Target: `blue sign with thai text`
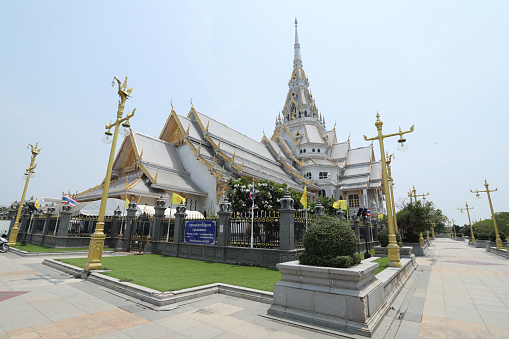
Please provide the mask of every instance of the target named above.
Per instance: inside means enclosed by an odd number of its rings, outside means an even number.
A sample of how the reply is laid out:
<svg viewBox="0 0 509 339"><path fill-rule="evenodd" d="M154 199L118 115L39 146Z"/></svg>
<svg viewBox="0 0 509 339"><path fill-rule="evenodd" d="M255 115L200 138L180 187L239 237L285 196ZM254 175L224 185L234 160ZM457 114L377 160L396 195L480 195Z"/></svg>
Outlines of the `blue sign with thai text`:
<svg viewBox="0 0 509 339"><path fill-rule="evenodd" d="M192 221L185 221L184 242L186 243L190 243L208 245L215 245L216 229L216 221L204 220L196 220Z"/></svg>

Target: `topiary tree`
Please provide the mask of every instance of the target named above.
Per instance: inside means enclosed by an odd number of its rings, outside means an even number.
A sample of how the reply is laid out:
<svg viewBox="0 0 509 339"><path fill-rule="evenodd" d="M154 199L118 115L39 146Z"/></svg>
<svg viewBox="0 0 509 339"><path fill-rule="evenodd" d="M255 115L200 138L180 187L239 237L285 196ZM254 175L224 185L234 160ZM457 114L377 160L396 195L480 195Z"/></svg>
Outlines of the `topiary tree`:
<svg viewBox="0 0 509 339"><path fill-rule="evenodd" d="M335 217L327 216L322 216L310 225L304 236L303 240L305 251L299 255L299 260L301 264L306 265L328 267L347 268L358 264L361 260L359 255L355 253L357 249L357 238L355 233L347 223Z"/></svg>
<svg viewBox="0 0 509 339"><path fill-rule="evenodd" d="M495 230L492 230L489 235L490 241L495 242L496 240L496 235ZM502 232L499 231L499 235L502 242L505 242L506 240L506 235Z"/></svg>
<svg viewBox="0 0 509 339"><path fill-rule="evenodd" d="M380 242L380 246L383 247L387 247L389 243L388 234L388 229L389 228L385 227L380 231L378 233L378 241ZM401 242L401 238L399 234L397 232L396 236L396 240L399 245Z"/></svg>

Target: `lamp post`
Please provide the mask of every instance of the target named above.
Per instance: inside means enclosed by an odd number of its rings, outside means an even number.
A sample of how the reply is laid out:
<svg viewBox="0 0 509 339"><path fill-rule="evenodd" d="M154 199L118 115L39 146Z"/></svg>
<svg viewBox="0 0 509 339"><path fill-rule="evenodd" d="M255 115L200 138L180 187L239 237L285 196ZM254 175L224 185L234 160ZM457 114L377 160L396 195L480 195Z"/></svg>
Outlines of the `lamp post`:
<svg viewBox="0 0 509 339"><path fill-rule="evenodd" d="M434 240L436 238L435 234L435 230L434 229L436 225L436 223L434 222L430 223L432 224L432 236Z"/></svg>
<svg viewBox="0 0 509 339"><path fill-rule="evenodd" d="M480 197L479 193L481 192L485 192L487 193L491 211L492 217L493 222L496 235L496 244L498 249L502 249L503 245L499 234L496 222L496 220L490 196L490 192L494 192L498 190L498 187L493 190L489 190L489 185L485 179L485 183L484 185L486 189L487 190L481 191L476 190L475 192L471 190L469 190L473 193L476 193L476 197Z"/></svg>
<svg viewBox="0 0 509 339"><path fill-rule="evenodd" d="M454 235L455 240L457 238L457 234L455 230L455 223L453 218L452 221L452 227Z"/></svg>
<svg viewBox="0 0 509 339"><path fill-rule="evenodd" d="M129 98L133 88L127 89L127 76L123 84L115 76L112 86L114 86L115 79L118 84L118 93L120 98L118 106L116 121L105 126L107 130L103 138L104 143L112 143L108 165L105 179L99 214L94 233L92 234L88 253L87 263L84 268L86 272L91 269L98 269L102 267L101 262L105 236L104 231L104 219L107 200L114 157L116 149L116 144L119 131L124 136L128 135L130 131L129 119L134 115L136 108L124 118L122 118L126 100ZM114 127L114 134L111 133L111 127ZM119 127L122 123L122 128Z"/></svg>
<svg viewBox="0 0 509 339"><path fill-rule="evenodd" d="M391 157L394 157L394 154L388 155L388 153L386 153L387 157L386 162L387 168L388 178L390 185L390 189L392 212L393 212L392 219L393 217L395 236L399 232L397 224L397 220L395 207L393 189L394 181L392 177L390 164L391 162Z"/></svg>
<svg viewBox="0 0 509 339"><path fill-rule="evenodd" d="M414 130L414 126L412 125L409 131L402 132L400 128L400 132L386 135L382 134L382 129L383 123L380 119L378 112L377 112L375 125L378 131L378 135L372 138L368 138L364 135L365 141L378 140L380 145L380 150L382 165L382 175L384 187L384 191L386 198L386 208L388 217L389 235L388 234L389 242L387 248L388 250L389 266L396 267L401 267L402 265L400 261L399 247L397 243L396 238L393 221L392 217L392 207L390 189L387 172L383 139L386 138L399 135L401 137L398 141L398 150L403 151L409 148L403 135L411 132Z"/></svg>
<svg viewBox="0 0 509 339"><path fill-rule="evenodd" d="M32 156L31 157L31 161L29 167L26 169L23 177L26 180L21 200L18 209L14 224L12 228L9 236L9 240L8 244L11 246L15 246L19 229L19 220L21 213L26 193L29 181L29 179L35 175L34 171L37 165L35 163L35 159L38 154L43 148L38 148L38 144L37 142L35 146L30 144Z"/></svg>
<svg viewBox="0 0 509 339"><path fill-rule="evenodd" d="M471 209L473 209L473 207L468 208L468 203L466 203L466 208L459 208L457 209L461 211L462 214L464 210L466 210L468 215L470 227L471 233L472 243L474 244L476 243L474 235L471 221L469 213L470 208Z"/></svg>

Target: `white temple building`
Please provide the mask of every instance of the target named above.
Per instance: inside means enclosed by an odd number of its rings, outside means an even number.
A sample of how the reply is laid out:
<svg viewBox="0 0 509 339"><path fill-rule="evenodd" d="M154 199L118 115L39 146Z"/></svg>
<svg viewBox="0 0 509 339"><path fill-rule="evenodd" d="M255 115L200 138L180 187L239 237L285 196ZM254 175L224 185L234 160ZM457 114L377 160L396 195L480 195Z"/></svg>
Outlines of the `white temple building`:
<svg viewBox="0 0 509 339"><path fill-rule="evenodd" d="M162 195L170 203L172 191L187 198L187 209L207 213L216 212L228 188L228 179L244 176L258 181L264 179L286 184L294 190L303 191L305 184L312 200L317 196L331 196L336 200L347 199L352 214L360 207L370 208L372 216L383 212L383 186L381 172L381 162L375 160L373 145L351 149L349 139L338 143L335 127L327 131L325 119L318 111L314 99L309 90L309 81L304 71L300 51L296 20L293 68L288 85L289 89L282 112L277 116L274 131L270 137L265 136L258 142L196 110L192 105L187 116L177 114L173 108L158 138L148 136L132 130L124 139L114 162L108 197L134 200L140 205L155 206L155 201ZM77 195L78 202L101 199L103 183Z"/></svg>

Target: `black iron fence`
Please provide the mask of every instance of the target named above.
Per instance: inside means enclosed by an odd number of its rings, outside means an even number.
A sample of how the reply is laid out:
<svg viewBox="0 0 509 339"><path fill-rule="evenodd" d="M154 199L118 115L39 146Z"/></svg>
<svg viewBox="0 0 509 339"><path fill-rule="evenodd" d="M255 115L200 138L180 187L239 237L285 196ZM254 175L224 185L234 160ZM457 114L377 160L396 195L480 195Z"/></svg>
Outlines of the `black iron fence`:
<svg viewBox="0 0 509 339"><path fill-rule="evenodd" d="M34 228L33 234L42 234L44 229L45 221L44 215L40 215L37 220L32 227Z"/></svg>
<svg viewBox="0 0 509 339"><path fill-rule="evenodd" d="M175 219L174 217L172 218L163 218L161 222L161 236L159 240L160 241L173 242L174 240L175 223Z"/></svg>
<svg viewBox="0 0 509 339"><path fill-rule="evenodd" d="M78 216L76 217L72 217L69 223L67 237L90 237L92 233L94 233L96 225L98 220L98 216ZM112 217L107 215L104 219L104 228L103 233L108 237L110 236L112 223ZM64 227L66 226L59 223L58 227Z"/></svg>
<svg viewBox="0 0 509 339"><path fill-rule="evenodd" d="M253 217L253 219L249 213L234 213L229 220L230 236L228 243L229 246L244 247L250 247L251 241L251 235L253 238L253 248L279 248L279 233L280 227L279 220L279 212L274 212L256 211ZM253 228L251 228L251 223L255 224Z"/></svg>

